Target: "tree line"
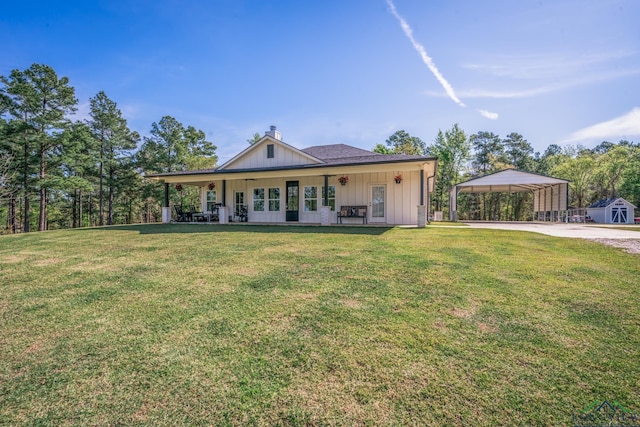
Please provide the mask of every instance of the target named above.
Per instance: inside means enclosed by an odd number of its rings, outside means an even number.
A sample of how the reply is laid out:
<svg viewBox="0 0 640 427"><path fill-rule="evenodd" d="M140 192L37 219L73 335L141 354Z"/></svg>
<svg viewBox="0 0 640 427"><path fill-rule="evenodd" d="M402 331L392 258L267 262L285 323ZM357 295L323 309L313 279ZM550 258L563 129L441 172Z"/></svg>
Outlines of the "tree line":
<svg viewBox="0 0 640 427"><path fill-rule="evenodd" d="M89 120L73 121L69 118L76 110L78 101L67 77L60 77L50 66L34 64L26 70L14 70L7 76L0 76L0 208L5 232L15 233L62 228L142 222L155 222L159 215L163 192L159 186L144 179L142 172L169 172L214 166L217 160L215 146L207 140L203 131L184 125L171 116L164 116L156 123L152 123L148 136L143 137L131 130L116 103L101 91L89 100L90 108ZM172 189L172 198L185 196L177 193Z"/></svg>
<svg viewBox="0 0 640 427"><path fill-rule="evenodd" d="M443 211L447 218L449 206L449 193L455 184L510 168L569 180L569 206L575 208L583 208L603 198L622 197L640 208L640 144L622 140L617 143L603 141L592 149L579 145L560 146L556 144L549 145L542 153L536 152L528 141L520 134L513 132L503 138L491 132L480 131L469 136L456 123L449 130L439 131L432 144L428 145L421 139L410 135L404 130L397 131L387 139L385 144L377 144L372 151L383 153L438 156L438 164L435 189L431 197L432 210ZM493 194L459 194L458 217L462 219L486 220L490 219L513 220L532 220L533 200L531 193Z"/></svg>
<svg viewBox="0 0 640 427"><path fill-rule="evenodd" d="M0 231L12 233L52 229L158 221L164 196L162 185L143 179L144 173L162 173L214 167L217 163L216 146L207 139L203 131L182 123L168 115L151 124L148 136L142 136L130 129L117 104L101 91L89 100L89 119L72 121L70 117L77 107L78 101L67 77L60 77L48 65L35 64L24 70L14 70L7 76L0 76L0 222ZM584 207L599 199L620 196L640 207L640 144L622 140L617 143L604 141L591 150L580 145L561 147L553 143L542 153L536 152L523 136L514 132L503 138L491 132L481 131L469 136L456 124L446 131L439 131L431 145L401 129L373 148L374 152L437 156L439 160L435 190L431 196L433 210L448 212L450 190L457 183L508 168L512 168L570 180L570 204L575 207ZM530 219L533 201L528 193L460 195L458 211L460 219ZM198 189L187 187L179 191L171 187L170 197L173 202L198 203ZM246 141L254 143L261 138L259 133Z"/></svg>

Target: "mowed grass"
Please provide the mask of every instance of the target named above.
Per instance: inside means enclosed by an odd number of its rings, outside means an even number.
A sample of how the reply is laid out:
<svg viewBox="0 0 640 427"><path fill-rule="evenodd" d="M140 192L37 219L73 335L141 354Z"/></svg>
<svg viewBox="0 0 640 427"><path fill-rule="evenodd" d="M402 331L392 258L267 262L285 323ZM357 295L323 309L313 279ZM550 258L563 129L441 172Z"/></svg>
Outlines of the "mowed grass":
<svg viewBox="0 0 640 427"><path fill-rule="evenodd" d="M40 233L0 237L0 424L24 425L571 425L571 416L594 401L613 400L640 413L640 256L592 242L510 231L433 227L422 229L174 225L151 225Z"/></svg>

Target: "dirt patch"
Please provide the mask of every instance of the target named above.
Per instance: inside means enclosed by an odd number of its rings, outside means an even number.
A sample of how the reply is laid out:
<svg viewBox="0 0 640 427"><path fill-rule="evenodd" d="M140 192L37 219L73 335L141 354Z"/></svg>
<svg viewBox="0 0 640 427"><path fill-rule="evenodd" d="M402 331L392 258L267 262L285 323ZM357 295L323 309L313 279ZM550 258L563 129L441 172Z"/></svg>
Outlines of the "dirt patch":
<svg viewBox="0 0 640 427"><path fill-rule="evenodd" d="M640 239L606 239L601 238L597 239L589 239L606 245L622 248L626 251L625 252L636 254L640 254Z"/></svg>
<svg viewBox="0 0 640 427"><path fill-rule="evenodd" d="M479 322L477 324L478 329L483 332L485 333L489 333L496 332L496 328L492 326L485 323Z"/></svg>
<svg viewBox="0 0 640 427"><path fill-rule="evenodd" d="M39 267L43 267L57 264L63 261L61 258L48 258L44 259L37 260L32 264L35 266Z"/></svg>
<svg viewBox="0 0 640 427"><path fill-rule="evenodd" d="M449 311L449 313L455 317L460 318L468 318L472 316L474 314L475 310L467 310L460 308L454 308Z"/></svg>
<svg viewBox="0 0 640 427"><path fill-rule="evenodd" d="M7 255L2 258L3 263L18 263L24 261L27 257L23 255Z"/></svg>
<svg viewBox="0 0 640 427"><path fill-rule="evenodd" d="M359 309L362 308L362 304L360 301L353 299L341 299L340 302L345 306L349 308L355 309Z"/></svg>

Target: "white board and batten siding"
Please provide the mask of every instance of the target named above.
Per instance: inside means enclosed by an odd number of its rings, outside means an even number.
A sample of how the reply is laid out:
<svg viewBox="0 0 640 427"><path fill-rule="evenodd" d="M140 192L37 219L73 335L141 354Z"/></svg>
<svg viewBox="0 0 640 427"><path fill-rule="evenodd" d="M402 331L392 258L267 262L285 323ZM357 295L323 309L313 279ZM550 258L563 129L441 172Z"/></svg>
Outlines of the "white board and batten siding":
<svg viewBox="0 0 640 427"><path fill-rule="evenodd" d="M402 172L403 180L397 185L394 180L395 173L390 172L368 173L349 175L349 181L344 187L336 181L336 209L340 209L341 206L366 205L368 210L368 220L371 221L371 185L385 185L385 217L383 223L397 225L417 224L417 207L420 203L420 175L418 171ZM344 219L343 223L352 222L357 223L360 218ZM336 212L332 212L332 222L337 222Z"/></svg>
<svg viewBox="0 0 640 427"><path fill-rule="evenodd" d="M286 181L299 181L299 223L317 224L321 222L320 211L323 201L322 187L324 186L324 176L312 176L296 178L279 178L226 181L226 205L233 212L236 192L244 192L244 203L248 209L249 222L278 223L286 223ZM384 217L382 224L399 225L411 225L417 223L417 207L420 203L420 171L402 172L402 181L398 184L394 181L395 172L380 172L349 174L349 182L343 186L338 181L338 175L329 177L328 184L335 187L335 207L338 211L341 206L349 206L362 205L367 206L367 221L371 223L372 185L383 185L385 189ZM316 211L305 210L305 187L316 187ZM269 188L278 188L280 195L279 210L270 212L268 196ZM263 188L265 193L264 210L260 211L254 209L253 193L255 188ZM221 182L216 182L217 202L222 202ZM362 223L362 218L345 218L342 223ZM203 186L201 199L203 208L206 207L206 196L207 188ZM332 211L330 217L333 224L337 223L337 211Z"/></svg>
<svg viewBox="0 0 640 427"><path fill-rule="evenodd" d="M246 169L271 168L315 164L321 163L318 160L277 140L269 138L265 138L249 148L221 167L222 170ZM272 146L273 153L273 157L269 157L269 146Z"/></svg>

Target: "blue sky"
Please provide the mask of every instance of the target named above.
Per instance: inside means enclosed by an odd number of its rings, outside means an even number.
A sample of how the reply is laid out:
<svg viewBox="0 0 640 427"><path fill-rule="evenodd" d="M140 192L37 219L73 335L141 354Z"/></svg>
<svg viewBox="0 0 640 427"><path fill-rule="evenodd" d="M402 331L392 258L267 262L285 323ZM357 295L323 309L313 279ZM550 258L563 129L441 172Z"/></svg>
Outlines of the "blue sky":
<svg viewBox="0 0 640 427"><path fill-rule="evenodd" d="M87 118L89 98L102 90L119 105L131 128L144 135L166 114L206 132L223 162L247 147L246 139L276 124L285 142L300 148L322 144L343 143L370 149L401 128L431 144L440 129L447 130L456 122L468 134L487 130L504 137L511 132L521 133L539 152L551 144L582 144L591 148L601 141L640 140L640 0L437 1L405 0L310 0L299 1L235 0L184 1L172 0L109 1L13 2L4 5L0 21L1 40L0 75L8 75L13 68L25 69L35 62L52 66L60 76L68 76L80 102L76 118Z"/></svg>

